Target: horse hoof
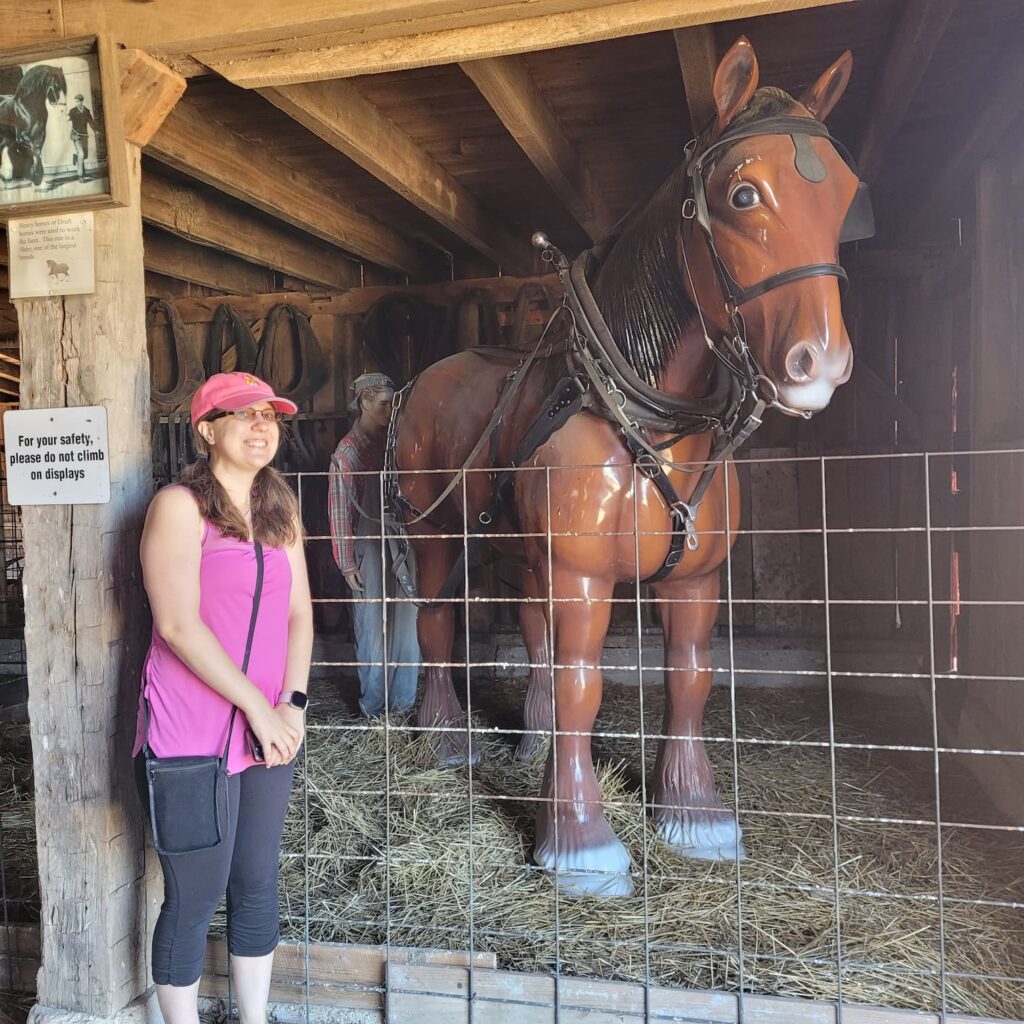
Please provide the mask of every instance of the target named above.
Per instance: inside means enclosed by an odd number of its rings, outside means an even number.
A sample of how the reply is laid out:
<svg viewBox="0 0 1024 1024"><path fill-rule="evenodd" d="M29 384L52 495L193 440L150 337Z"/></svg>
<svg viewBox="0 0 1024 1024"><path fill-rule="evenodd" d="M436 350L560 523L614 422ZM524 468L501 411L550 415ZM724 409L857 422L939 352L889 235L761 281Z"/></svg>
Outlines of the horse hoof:
<svg viewBox="0 0 1024 1024"><path fill-rule="evenodd" d="M709 820L681 820L675 816L658 822L658 832L663 841L682 857L710 861L743 861L747 855L742 842L742 830L733 819L722 816Z"/></svg>
<svg viewBox="0 0 1024 1024"><path fill-rule="evenodd" d="M523 734L515 754L515 760L522 762L531 761L541 750L546 750L548 741L548 737L535 733Z"/></svg>
<svg viewBox="0 0 1024 1024"><path fill-rule="evenodd" d="M549 872L560 894L572 898L586 896L605 898L631 895L634 890L633 881L630 873L631 859L624 845L613 834L611 840L599 846L573 848L556 855L546 842L539 845L535 854L535 862Z"/></svg>
<svg viewBox="0 0 1024 1024"><path fill-rule="evenodd" d="M444 767L454 767L466 765L478 765L482 759L481 753L476 744L470 740L466 733L442 733L438 749L438 765Z"/></svg>

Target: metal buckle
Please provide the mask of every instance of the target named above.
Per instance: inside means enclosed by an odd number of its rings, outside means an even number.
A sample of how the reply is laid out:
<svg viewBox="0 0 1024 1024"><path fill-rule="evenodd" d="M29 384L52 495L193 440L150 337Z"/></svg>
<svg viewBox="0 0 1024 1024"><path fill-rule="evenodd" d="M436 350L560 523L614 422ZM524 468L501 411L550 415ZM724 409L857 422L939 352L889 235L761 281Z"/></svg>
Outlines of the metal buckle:
<svg viewBox="0 0 1024 1024"><path fill-rule="evenodd" d="M652 480L657 476L660 471L660 465L656 459L648 452L642 451L635 456L635 464L640 473L648 479Z"/></svg>
<svg viewBox="0 0 1024 1024"><path fill-rule="evenodd" d="M685 220L692 220L696 217L697 209L694 197L687 197L683 202L681 208L681 217Z"/></svg>
<svg viewBox="0 0 1024 1024"><path fill-rule="evenodd" d="M684 501L680 500L670 506L670 514L677 519L685 535L685 543L687 550L696 551L699 546L699 540L695 526L695 521L697 509Z"/></svg>

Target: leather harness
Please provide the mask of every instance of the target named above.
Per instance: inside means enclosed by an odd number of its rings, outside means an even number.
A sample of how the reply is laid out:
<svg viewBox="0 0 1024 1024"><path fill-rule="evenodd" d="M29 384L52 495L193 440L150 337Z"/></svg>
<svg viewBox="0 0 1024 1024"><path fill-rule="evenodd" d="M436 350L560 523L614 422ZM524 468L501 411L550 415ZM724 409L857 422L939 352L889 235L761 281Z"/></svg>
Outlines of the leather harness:
<svg viewBox="0 0 1024 1024"><path fill-rule="evenodd" d="M395 445L400 408L415 379L396 395L386 450L386 494L394 540L408 544L399 507L416 520L424 519L443 529L431 516L447 497L490 439L492 463L496 460L497 427L554 321L563 312L569 319L568 373L560 379L517 445L508 467L498 473L492 499L469 534L479 539L504 509L516 517L510 490L515 471L576 413L585 410L616 423L638 469L653 483L665 501L673 524L669 549L660 568L641 582L656 582L671 574L687 550L695 550L699 543L695 527L696 514L718 467L759 427L765 409L773 406L798 415L810 415L784 406L774 383L765 375L747 344L740 306L777 287L815 276L836 276L842 283L849 279L839 263L817 263L791 268L746 287L738 284L716 248L705 182L726 149L743 139L772 134L792 137L797 170L807 181L823 181L827 170L810 141L813 136L827 139L856 174L852 158L820 120L787 115L764 118L726 131L697 154L695 140L686 147L686 191L681 210L684 243L691 240L694 226L703 232L723 298L731 330L717 340L709 337L687 264L685 270L706 342L719 362L710 396L697 400L681 399L650 385L639 377L621 353L588 286L599 252L609 251L614 235L570 262L541 232L532 241L559 275L565 295L533 352L509 373L491 421L460 471L426 511L418 510L402 496L396 480ZM665 468L680 468L662 453L687 435L716 431L711 452L688 502L681 500ZM867 184L860 182L839 236L841 242L870 237L875 231ZM451 597L463 582L465 546L436 598ZM671 434L668 440L655 445L644 434L645 429ZM403 585L411 597L416 595L404 578Z"/></svg>

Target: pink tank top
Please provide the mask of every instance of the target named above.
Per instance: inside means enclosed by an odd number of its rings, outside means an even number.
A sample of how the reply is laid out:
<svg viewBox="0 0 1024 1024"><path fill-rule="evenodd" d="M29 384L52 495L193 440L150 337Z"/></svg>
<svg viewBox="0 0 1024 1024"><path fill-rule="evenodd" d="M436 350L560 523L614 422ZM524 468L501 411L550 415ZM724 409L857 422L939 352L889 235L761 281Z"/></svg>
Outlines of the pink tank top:
<svg viewBox="0 0 1024 1024"><path fill-rule="evenodd" d="M220 754L224 750L232 704L196 676L167 645L155 626L142 674L143 695L150 703L149 747L157 757ZM200 618L208 626L237 665L242 666L251 615L257 568L254 544L224 537L217 528L206 522L204 529L200 570ZM287 649L291 570L285 549L264 547L264 577L247 676L274 706L282 693ZM237 773L255 764L244 742L248 719L240 709L235 718L227 765L229 773ZM142 749L146 727L141 695L134 756Z"/></svg>

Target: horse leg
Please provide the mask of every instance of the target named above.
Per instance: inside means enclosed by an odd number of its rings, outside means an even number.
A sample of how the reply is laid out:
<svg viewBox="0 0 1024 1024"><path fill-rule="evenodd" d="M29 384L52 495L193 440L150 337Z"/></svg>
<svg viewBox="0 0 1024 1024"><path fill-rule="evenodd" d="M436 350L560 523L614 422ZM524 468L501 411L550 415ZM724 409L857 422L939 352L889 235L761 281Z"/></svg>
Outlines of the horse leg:
<svg viewBox="0 0 1024 1024"><path fill-rule="evenodd" d="M530 663L529 684L524 707L524 721L526 729L516 751L516 759L522 761L530 760L545 744L552 731L552 685L546 607L540 601L541 595L536 576L529 569L523 573L524 600L520 606L520 624Z"/></svg>
<svg viewBox="0 0 1024 1024"><path fill-rule="evenodd" d="M424 693L417 720L419 726L425 728L444 727L439 734L438 759L443 766L478 762L480 756L469 736L466 715L456 696L450 669L454 633L455 607L450 601L423 604L418 610L417 627L421 658L425 667ZM456 560L462 540L434 534L421 534L413 538L416 549L418 588L422 596L439 594Z"/></svg>
<svg viewBox="0 0 1024 1024"><path fill-rule="evenodd" d="M611 612L612 581L569 577L556 571L555 597L583 599L578 603L555 602L553 615L555 665L554 680L556 732L549 752L537 821L536 864L555 872L556 886L567 896L587 894L605 897L632 894L629 854L607 821L591 754L591 732L600 706L602 685L600 661Z"/></svg>
<svg viewBox="0 0 1024 1024"><path fill-rule="evenodd" d="M717 571L693 579L655 585L665 639L666 693L662 743L657 760L654 793L654 816L660 836L681 855L706 860L744 859L741 831L731 810L726 809L716 791L713 769L707 757L702 736L703 711L711 686L710 635L718 614L719 576Z"/></svg>

